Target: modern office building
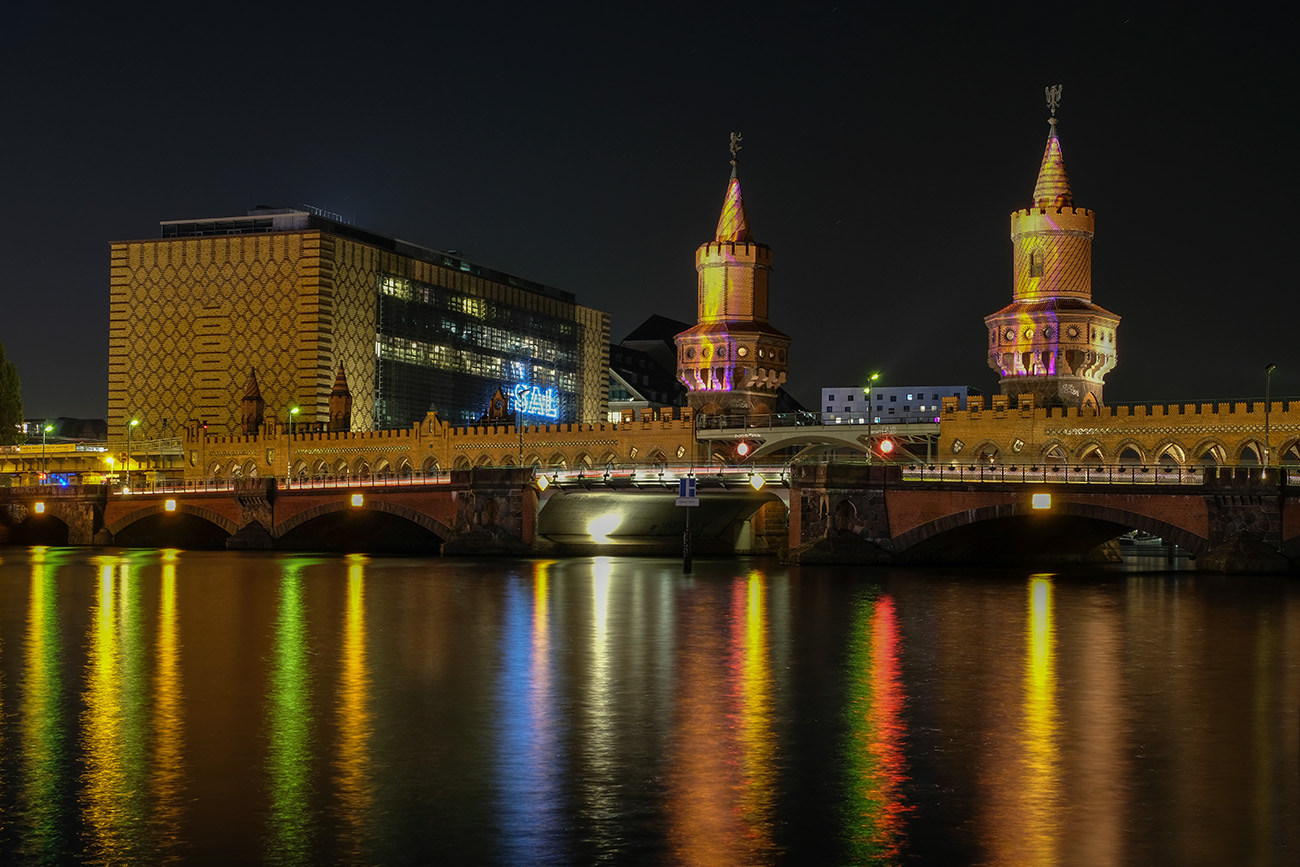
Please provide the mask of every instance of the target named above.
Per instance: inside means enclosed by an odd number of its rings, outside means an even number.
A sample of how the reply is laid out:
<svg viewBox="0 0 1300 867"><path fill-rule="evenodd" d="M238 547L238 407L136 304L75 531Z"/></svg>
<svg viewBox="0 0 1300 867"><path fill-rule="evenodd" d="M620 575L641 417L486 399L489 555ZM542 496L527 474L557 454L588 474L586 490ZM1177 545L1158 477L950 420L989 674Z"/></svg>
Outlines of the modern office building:
<svg viewBox="0 0 1300 867"><path fill-rule="evenodd" d="M138 419L137 437L175 436L191 418L222 432L238 430L245 384L255 370L267 418L286 422L290 408L299 407L295 425L324 426L329 422L329 399L342 367L352 396L350 428L360 430L408 427L434 408L448 422L467 425L482 416L492 395L500 388L539 422L596 422L605 419L608 401L609 314L578 304L573 294L494 270L465 259L363 230L315 210L256 208L245 216L162 222L160 238L112 243L109 381L109 434L122 439L127 419Z"/></svg>
<svg viewBox="0 0 1300 867"><path fill-rule="evenodd" d="M860 386L821 388L821 416L823 424L866 424L869 417L872 424L935 422L939 421L943 398L957 397L960 410L966 410L968 396L978 396L982 393L977 389L967 386L873 386L869 394Z"/></svg>
<svg viewBox="0 0 1300 867"><path fill-rule="evenodd" d="M618 344L610 345L609 420L616 423L622 420L624 411L631 410L639 419L641 410L685 405L686 387L675 376L675 335L688 328L687 324L655 314L651 316Z"/></svg>

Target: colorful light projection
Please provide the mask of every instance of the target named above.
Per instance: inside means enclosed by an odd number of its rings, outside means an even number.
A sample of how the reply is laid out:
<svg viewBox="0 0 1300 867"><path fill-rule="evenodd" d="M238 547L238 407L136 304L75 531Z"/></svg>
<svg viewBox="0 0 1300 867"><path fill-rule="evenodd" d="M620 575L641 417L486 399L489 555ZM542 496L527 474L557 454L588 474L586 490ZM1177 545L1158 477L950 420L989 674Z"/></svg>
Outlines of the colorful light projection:
<svg viewBox="0 0 1300 867"><path fill-rule="evenodd" d="M668 816L675 858L682 863L710 865L775 863L781 853L775 839L776 736L773 729L774 705L767 615L768 589L764 577L756 574L733 580L727 632L720 636L713 596L683 607L678 618L681 643L677 668L678 691L677 744L669 770Z"/></svg>
<svg viewBox="0 0 1300 867"><path fill-rule="evenodd" d="M555 387L544 388L523 383L517 383L512 390L515 412L520 415L542 416L558 420L559 414L559 402Z"/></svg>
<svg viewBox="0 0 1300 867"><path fill-rule="evenodd" d="M554 662L550 638L549 581L550 560L536 562L530 588L527 579L512 575L507 588L500 644L501 665L497 675L496 714L498 737L495 742L496 760L497 820L502 863L563 863L566 853L556 848L554 841L566 822L562 799L561 722L557 717Z"/></svg>
<svg viewBox="0 0 1300 867"><path fill-rule="evenodd" d="M369 830L372 826L374 797L371 751L374 716L371 705L370 689L371 677L366 646L365 573L367 557L361 554L351 554L347 556L348 572L347 596L343 627L337 713L339 743L334 762L336 789L340 804L341 822L338 854L361 860L369 848Z"/></svg>
<svg viewBox="0 0 1300 867"><path fill-rule="evenodd" d="M22 780L21 801L15 816L22 849L32 863L56 863L59 859L59 830L68 820L63 799L59 797L62 767L67 760L67 734L62 709L65 692L61 677L61 641L57 603L57 561L42 547L33 549L28 606L27 633L19 727L22 744L21 768Z"/></svg>
<svg viewBox="0 0 1300 867"><path fill-rule="evenodd" d="M848 660L850 678L847 709L845 834L854 864L897 864L905 837L905 817L913 809L903 798L903 786L909 780L904 752L906 729L902 714L906 701L899 664L900 638L894 599L886 594L877 598L864 597L856 604Z"/></svg>
<svg viewBox="0 0 1300 867"><path fill-rule="evenodd" d="M308 641L302 579L305 561L299 557L285 561L279 588L278 613L272 643L269 692L267 708L269 740L266 768L270 798L266 847L267 859L275 862L309 864L313 830L310 800L311 788L311 688L308 664Z"/></svg>
<svg viewBox="0 0 1300 867"><path fill-rule="evenodd" d="M148 829L148 727L145 716L148 685L145 670L146 649L141 637L139 588L130 561L99 557L100 576L88 639L87 680L82 725L81 746L84 756L82 811L95 861L106 863L141 863L156 854Z"/></svg>

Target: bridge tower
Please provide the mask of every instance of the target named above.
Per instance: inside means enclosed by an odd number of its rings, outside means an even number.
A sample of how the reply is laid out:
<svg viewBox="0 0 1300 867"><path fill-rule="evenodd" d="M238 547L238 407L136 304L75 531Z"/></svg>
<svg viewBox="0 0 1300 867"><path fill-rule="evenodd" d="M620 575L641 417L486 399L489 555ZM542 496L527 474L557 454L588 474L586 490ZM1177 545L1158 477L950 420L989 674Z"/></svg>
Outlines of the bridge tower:
<svg viewBox="0 0 1300 867"><path fill-rule="evenodd" d="M676 336L678 377L687 387L689 405L700 414L765 415L775 411L777 392L786 379L789 337L768 323L768 283L771 266L771 248L753 239L744 205L738 172L741 135L731 134L732 171L714 238L698 248L695 258L697 274L697 324Z"/></svg>
<svg viewBox="0 0 1300 867"><path fill-rule="evenodd" d="M1091 248L1094 232L1094 212L1075 206L1058 136L1056 111L1060 101L1061 86L1046 88L1050 112L1049 133L1030 208L1017 210L1009 216L1013 250L1013 303L985 318L989 339L989 366L1000 373L1001 393L1009 395L1031 394L1037 406L1095 407L1102 404L1103 378L1116 364L1116 330L1120 317L1092 303Z"/></svg>

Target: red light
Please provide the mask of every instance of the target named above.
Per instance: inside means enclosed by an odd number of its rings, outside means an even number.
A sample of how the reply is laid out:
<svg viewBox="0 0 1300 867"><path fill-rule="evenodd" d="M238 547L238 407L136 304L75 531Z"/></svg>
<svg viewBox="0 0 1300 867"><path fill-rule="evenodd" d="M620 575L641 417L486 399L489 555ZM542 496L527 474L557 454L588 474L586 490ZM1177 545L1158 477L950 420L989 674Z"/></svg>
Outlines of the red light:
<svg viewBox="0 0 1300 867"><path fill-rule="evenodd" d="M894 450L895 446L894 442L890 439L882 439L879 444L879 448L882 454L889 454Z"/></svg>
<svg viewBox="0 0 1300 867"><path fill-rule="evenodd" d="M743 457L747 456L751 450L750 444L742 441L736 447L736 452L738 456Z"/></svg>

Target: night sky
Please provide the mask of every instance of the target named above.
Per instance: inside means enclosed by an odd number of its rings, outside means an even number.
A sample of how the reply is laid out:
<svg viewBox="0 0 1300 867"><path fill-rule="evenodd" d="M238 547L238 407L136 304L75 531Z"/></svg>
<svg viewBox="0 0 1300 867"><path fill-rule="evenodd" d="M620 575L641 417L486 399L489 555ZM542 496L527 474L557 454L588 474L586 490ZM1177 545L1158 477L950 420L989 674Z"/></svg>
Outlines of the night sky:
<svg viewBox="0 0 1300 867"><path fill-rule="evenodd" d="M609 311L616 342L652 313L695 321L694 249L713 235L729 173L728 132L744 132L741 178L754 237L773 248L772 323L792 337L789 390L811 408L821 387L854 384L876 369L883 385L965 384L996 393L997 377L986 365L983 317L1011 302L1009 212L1028 206L1048 129L1043 87L1063 84L1060 133L1076 203L1097 213L1092 300L1120 316L1118 365L1106 381L1107 403L1262 397L1265 364L1273 361L1272 396L1300 396L1296 287L1296 45L1292 28L1250 4L1188 5L1049 4L873 4L841 2L581 6L494 4L351 5L174 4L151 11L108 5L83 13L48 3L9 12L2 34L5 118L0 340L21 373L26 416L106 416L109 242L157 237L159 220L241 215L251 207L312 205L374 230L574 292L581 303Z"/></svg>

